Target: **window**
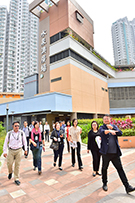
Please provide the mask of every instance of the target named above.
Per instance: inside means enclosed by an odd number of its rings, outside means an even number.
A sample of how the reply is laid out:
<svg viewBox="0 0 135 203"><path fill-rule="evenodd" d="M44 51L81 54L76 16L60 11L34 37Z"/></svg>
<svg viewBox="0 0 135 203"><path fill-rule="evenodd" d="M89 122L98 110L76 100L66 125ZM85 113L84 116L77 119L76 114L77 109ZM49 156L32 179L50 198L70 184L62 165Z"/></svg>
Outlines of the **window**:
<svg viewBox="0 0 135 203"><path fill-rule="evenodd" d="M135 87L118 87L116 88L109 88L109 96L110 100L134 100L135 98Z"/></svg>
<svg viewBox="0 0 135 203"><path fill-rule="evenodd" d="M93 67L92 63L78 54L72 50L70 49L68 49L64 51L50 57L50 63L53 63L62 59L66 58L70 56L74 58L78 61L93 69Z"/></svg>
<svg viewBox="0 0 135 203"><path fill-rule="evenodd" d="M62 78L60 77L56 78L55 78L51 80L51 83L54 82L62 80Z"/></svg>

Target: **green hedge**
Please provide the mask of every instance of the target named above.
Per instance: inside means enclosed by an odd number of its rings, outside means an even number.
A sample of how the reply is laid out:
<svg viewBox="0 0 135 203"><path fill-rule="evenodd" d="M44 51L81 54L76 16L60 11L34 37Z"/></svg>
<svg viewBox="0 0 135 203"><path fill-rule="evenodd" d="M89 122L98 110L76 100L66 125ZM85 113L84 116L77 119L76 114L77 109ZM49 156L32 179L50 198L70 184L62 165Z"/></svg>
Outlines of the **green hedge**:
<svg viewBox="0 0 135 203"><path fill-rule="evenodd" d="M3 146L6 134L6 130L5 129L2 125L2 122L0 122L0 157L3 152Z"/></svg>
<svg viewBox="0 0 135 203"><path fill-rule="evenodd" d="M123 132L122 136L135 136L135 129L125 129L121 131Z"/></svg>
<svg viewBox="0 0 135 203"><path fill-rule="evenodd" d="M79 119L78 121L78 125L82 128L82 132L81 136L82 140L83 143L87 144L88 138L88 132L90 131L91 127L91 123L93 120L97 121L98 125L99 123L99 128L102 124L103 126L103 119L101 118L97 119ZM135 129L123 129L122 132L123 132L122 136L135 136ZM116 120L116 121L119 120L125 120L128 118L112 118ZM133 118L131 119L134 124L135 122L135 118Z"/></svg>
<svg viewBox="0 0 135 203"><path fill-rule="evenodd" d="M78 119L78 124L81 124L79 125L84 124L82 125L87 124L92 124L90 123L94 120L95 122L96 120L98 124L101 125L103 124L103 119L102 118L99 118L95 119ZM124 120L124 121L128 119L124 117L121 118L112 118L112 119L117 121L120 120L120 121ZM131 120L134 124L135 122L135 117L132 117Z"/></svg>

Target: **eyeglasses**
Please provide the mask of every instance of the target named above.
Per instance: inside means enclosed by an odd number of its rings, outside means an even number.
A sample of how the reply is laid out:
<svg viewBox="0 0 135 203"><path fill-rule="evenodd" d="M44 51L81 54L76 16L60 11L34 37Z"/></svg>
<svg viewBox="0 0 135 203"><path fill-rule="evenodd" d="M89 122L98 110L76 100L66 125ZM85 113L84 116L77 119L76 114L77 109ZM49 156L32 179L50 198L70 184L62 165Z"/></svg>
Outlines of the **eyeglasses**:
<svg viewBox="0 0 135 203"><path fill-rule="evenodd" d="M19 127L19 125L15 125L15 127Z"/></svg>

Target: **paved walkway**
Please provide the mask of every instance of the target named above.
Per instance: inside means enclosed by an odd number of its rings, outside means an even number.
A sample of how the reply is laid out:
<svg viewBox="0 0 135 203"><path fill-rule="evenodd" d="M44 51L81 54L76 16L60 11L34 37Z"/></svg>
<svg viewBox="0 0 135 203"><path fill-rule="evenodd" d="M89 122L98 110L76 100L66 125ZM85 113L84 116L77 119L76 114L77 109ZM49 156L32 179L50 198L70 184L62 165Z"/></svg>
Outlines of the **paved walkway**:
<svg viewBox="0 0 135 203"><path fill-rule="evenodd" d="M26 160L23 156L22 158L20 170L20 178L21 184L20 186L16 186L13 181L13 177L10 181L7 177L8 173L5 159L1 157L0 161L4 161L0 171L0 203L8 203L6 202L15 203L19 202L36 203L54 203L52 202L61 203L107 203L130 203L135 202L135 191L129 195L126 194L123 186L119 179L115 169L111 163L108 172L109 176L108 191L104 192L101 187L102 187L101 177L98 176L94 177L91 175L92 171L91 154L87 154L86 150L86 146L82 146L82 158L84 166L84 170L82 172L78 170L78 166L72 167L71 168L70 153L67 153L66 146L64 152L63 167L63 171L59 171L57 167L53 167L53 155L52 151L49 147L49 144L47 144L46 151L42 153L42 160L43 172L41 176L38 175L37 171L33 171L32 161L32 157L31 153ZM135 186L135 149L123 149L122 162L130 183Z"/></svg>

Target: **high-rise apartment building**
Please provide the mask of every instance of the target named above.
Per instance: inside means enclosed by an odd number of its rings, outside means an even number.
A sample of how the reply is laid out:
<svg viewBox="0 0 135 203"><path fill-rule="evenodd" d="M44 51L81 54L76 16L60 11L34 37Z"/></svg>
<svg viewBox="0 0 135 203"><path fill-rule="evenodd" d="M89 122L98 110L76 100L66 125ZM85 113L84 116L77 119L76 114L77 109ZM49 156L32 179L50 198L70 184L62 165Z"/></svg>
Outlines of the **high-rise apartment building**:
<svg viewBox="0 0 135 203"><path fill-rule="evenodd" d="M31 75L38 72L38 20L39 22L38 18L33 15L31 14L33 13L29 13L28 24L28 34L26 40L27 38L27 60L26 62L27 66L26 64L25 76Z"/></svg>
<svg viewBox="0 0 135 203"><path fill-rule="evenodd" d="M27 1L28 0L11 0L10 3L8 22L7 39L7 45L5 55L5 59L6 61L4 71L4 84L3 91L8 92L23 92L24 90L24 77L30 75L34 73L37 73L38 69L38 54L37 50L38 46L38 19L30 13L29 12L29 5Z"/></svg>
<svg viewBox="0 0 135 203"><path fill-rule="evenodd" d="M7 15L8 15L7 11L7 7L5 6L0 6L0 92L4 91L3 90L3 81L4 73L5 59L5 55L6 43L6 39L7 23Z"/></svg>
<svg viewBox="0 0 135 203"><path fill-rule="evenodd" d="M135 64L135 19L132 20L134 21L128 21L127 17L118 20L112 24L112 33L113 49L114 55L115 65L130 65Z"/></svg>

